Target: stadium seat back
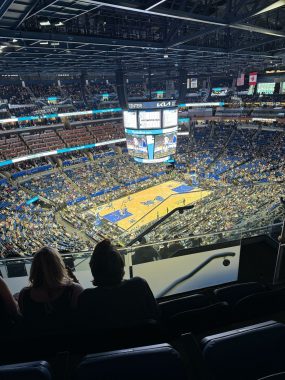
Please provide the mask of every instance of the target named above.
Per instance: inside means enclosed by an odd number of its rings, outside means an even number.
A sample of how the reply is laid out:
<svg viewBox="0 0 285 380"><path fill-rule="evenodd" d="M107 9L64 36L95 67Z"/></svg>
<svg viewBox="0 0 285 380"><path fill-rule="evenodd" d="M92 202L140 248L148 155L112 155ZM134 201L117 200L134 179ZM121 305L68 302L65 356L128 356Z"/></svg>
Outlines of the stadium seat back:
<svg viewBox="0 0 285 380"><path fill-rule="evenodd" d="M208 331L215 328L222 327L229 323L231 314L229 305L225 302L221 302L215 304L200 308L195 309L180 313L175 314L170 320L170 325L173 330L177 333L195 332Z"/></svg>
<svg viewBox="0 0 285 380"><path fill-rule="evenodd" d="M34 362L21 363L10 365L6 365L0 366L0 379L3 380L51 380L52 378L49 365L46 361L36 361Z"/></svg>
<svg viewBox="0 0 285 380"><path fill-rule="evenodd" d="M274 321L266 321L268 322L253 325L243 328L205 337L202 342L204 358L209 370L212 374L214 379L225 380L257 379L261 377L269 375L275 372L281 372L285 370L285 325Z"/></svg>
<svg viewBox="0 0 285 380"><path fill-rule="evenodd" d="M206 295L202 294L195 294L189 296L163 302L159 303L159 307L163 318L167 318L170 317L175 314L193 309L204 307L209 305L210 302L208 297Z"/></svg>
<svg viewBox="0 0 285 380"><path fill-rule="evenodd" d="M260 292L256 294L250 295L238 301L234 307L233 312L234 319L239 321L246 320L259 317L263 317L280 311L285 310L285 288L264 292Z"/></svg>
<svg viewBox="0 0 285 380"><path fill-rule="evenodd" d="M152 379L154 378L166 380L187 380L186 371L181 360L179 353L168 344L155 345L115 351L97 354L89 355L84 358L77 369L77 380L106 380L117 379L132 380L134 379L139 380Z"/></svg>
<svg viewBox="0 0 285 380"><path fill-rule="evenodd" d="M259 292L264 291L264 287L262 284L255 282L250 282L246 283L234 284L215 289L214 294L218 301L224 302L228 302L230 305L234 305L237 301L245 297Z"/></svg>

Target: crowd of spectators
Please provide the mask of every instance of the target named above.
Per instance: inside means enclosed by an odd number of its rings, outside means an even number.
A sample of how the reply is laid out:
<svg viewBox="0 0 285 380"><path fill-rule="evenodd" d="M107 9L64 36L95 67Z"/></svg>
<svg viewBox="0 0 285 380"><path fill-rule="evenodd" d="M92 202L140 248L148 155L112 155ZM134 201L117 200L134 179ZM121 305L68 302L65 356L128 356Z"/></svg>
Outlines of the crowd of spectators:
<svg viewBox="0 0 285 380"><path fill-rule="evenodd" d="M55 213L55 208L39 202L28 204L27 201L32 197L19 185L10 183L9 181L2 179L0 185L1 192L0 197L0 249L1 257L9 257L29 255L35 250L44 245L50 245L58 249L63 252L74 251L74 249L80 250L84 250L88 249L88 244L76 234L72 234L62 225L56 220Z"/></svg>
<svg viewBox="0 0 285 380"><path fill-rule="evenodd" d="M10 84L8 85L0 85L0 99L3 101L7 100L6 101L11 104L30 104L31 102L31 94L27 88L22 86L21 84Z"/></svg>
<svg viewBox="0 0 285 380"><path fill-rule="evenodd" d="M146 97L146 93L147 91L145 86L141 83L134 83L130 82L127 84L127 88L128 96L131 98L142 98Z"/></svg>
<svg viewBox="0 0 285 380"><path fill-rule="evenodd" d="M104 237L112 237L117 242L121 241L121 231L114 225L106 221L98 221L97 216L87 211L91 208L107 203L124 196L166 181L171 178L192 184L191 172L201 187L212 191L211 195L199 201L191 214L190 221L187 216L169 222L171 227L164 234L158 228L154 238L166 238L170 233L180 236L189 233L196 235L202 233L213 232L218 228L225 231L242 225L247 221L259 219L269 223L273 213L268 211L265 218L262 211L274 209L275 205L282 193L281 184L284 180L285 134L279 130L263 130L261 126L253 128L241 128L237 123L217 123L213 122L206 125L191 127L190 140L186 135L178 138L177 163L185 167L185 171L173 171L171 175L164 173L165 164L143 165L136 163L126 153L125 147L113 149L106 148L100 152L95 149L70 153L51 159L41 159L11 166L11 170L6 169L5 174L12 175L12 180L18 178L18 173L22 173L17 182L3 182L2 203L8 202L5 207L1 206L1 219L2 225L8 226L8 235L11 244L11 224L17 233L12 236L18 238L24 252L21 217L28 218L27 226L31 223L36 226L39 236L37 240L44 243L44 224L50 225L50 231L57 231L58 239L63 241L69 232L62 229L64 236L58 234L61 228L58 220L54 219L55 210L71 226L82 231L93 241L98 241ZM26 206L25 201L30 195L38 195L44 203ZM82 128L90 134L95 136L96 126ZM154 173L162 173L159 177ZM73 239L71 245L75 243Z"/></svg>
<svg viewBox="0 0 285 380"><path fill-rule="evenodd" d="M90 96L95 95L107 93L105 94L111 94L115 92L115 88L114 84L110 83L107 81L96 82L94 81L89 81L88 85L86 85L86 90L87 92Z"/></svg>

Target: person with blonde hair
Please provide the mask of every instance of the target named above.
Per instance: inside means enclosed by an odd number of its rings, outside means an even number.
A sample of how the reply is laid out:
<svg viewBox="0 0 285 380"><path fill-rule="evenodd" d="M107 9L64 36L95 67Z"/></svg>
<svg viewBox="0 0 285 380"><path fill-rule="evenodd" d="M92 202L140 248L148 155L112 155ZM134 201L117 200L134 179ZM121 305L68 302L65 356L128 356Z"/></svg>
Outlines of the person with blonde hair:
<svg viewBox="0 0 285 380"><path fill-rule="evenodd" d="M35 254L32 262L29 279L30 285L21 290L19 296L19 306L25 321L35 323L40 325L43 321L52 323L65 322L70 316L77 305L77 300L79 295L83 290L80 284L74 282L70 271L67 270L61 257L57 250L49 247L43 247Z"/></svg>

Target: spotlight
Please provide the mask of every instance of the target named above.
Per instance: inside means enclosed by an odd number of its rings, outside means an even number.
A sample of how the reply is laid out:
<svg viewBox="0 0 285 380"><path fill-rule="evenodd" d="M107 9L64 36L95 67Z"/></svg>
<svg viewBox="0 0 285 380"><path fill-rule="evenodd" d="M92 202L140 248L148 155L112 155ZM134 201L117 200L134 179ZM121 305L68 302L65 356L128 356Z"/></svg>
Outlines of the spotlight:
<svg viewBox="0 0 285 380"><path fill-rule="evenodd" d="M48 41L42 41L41 40L40 45L48 45Z"/></svg>
<svg viewBox="0 0 285 380"><path fill-rule="evenodd" d="M14 43L18 42L18 40L14 38L13 38L12 42Z"/></svg>
<svg viewBox="0 0 285 380"><path fill-rule="evenodd" d="M164 58L168 58L169 57L168 54L164 54Z"/></svg>

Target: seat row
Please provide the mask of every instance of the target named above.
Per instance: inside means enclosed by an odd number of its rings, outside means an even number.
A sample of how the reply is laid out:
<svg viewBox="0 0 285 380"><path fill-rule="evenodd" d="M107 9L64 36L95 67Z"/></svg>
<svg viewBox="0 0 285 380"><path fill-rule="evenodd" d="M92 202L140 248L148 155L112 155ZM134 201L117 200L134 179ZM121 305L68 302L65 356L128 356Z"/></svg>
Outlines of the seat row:
<svg viewBox="0 0 285 380"><path fill-rule="evenodd" d="M251 320L268 318L285 310L285 288L269 288L262 284L253 282L247 283L239 283L230 285L215 289L212 294L196 294L170 300L164 301L159 304L162 315L162 321L168 329L172 330L174 334L189 332L205 332L220 328L235 323Z"/></svg>
<svg viewBox="0 0 285 380"><path fill-rule="evenodd" d="M237 329L206 337L196 346L192 336L184 336L184 342L189 342L181 349L165 343L87 355L82 359L72 375L73 380L111 380L115 379L134 380L157 379L170 380L174 379L179 380L246 380L285 379L285 325L274 321L268 321L260 324L250 325L241 329ZM52 380L59 377L51 369L49 364L45 361L32 362L0 366L0 379L5 380Z"/></svg>

